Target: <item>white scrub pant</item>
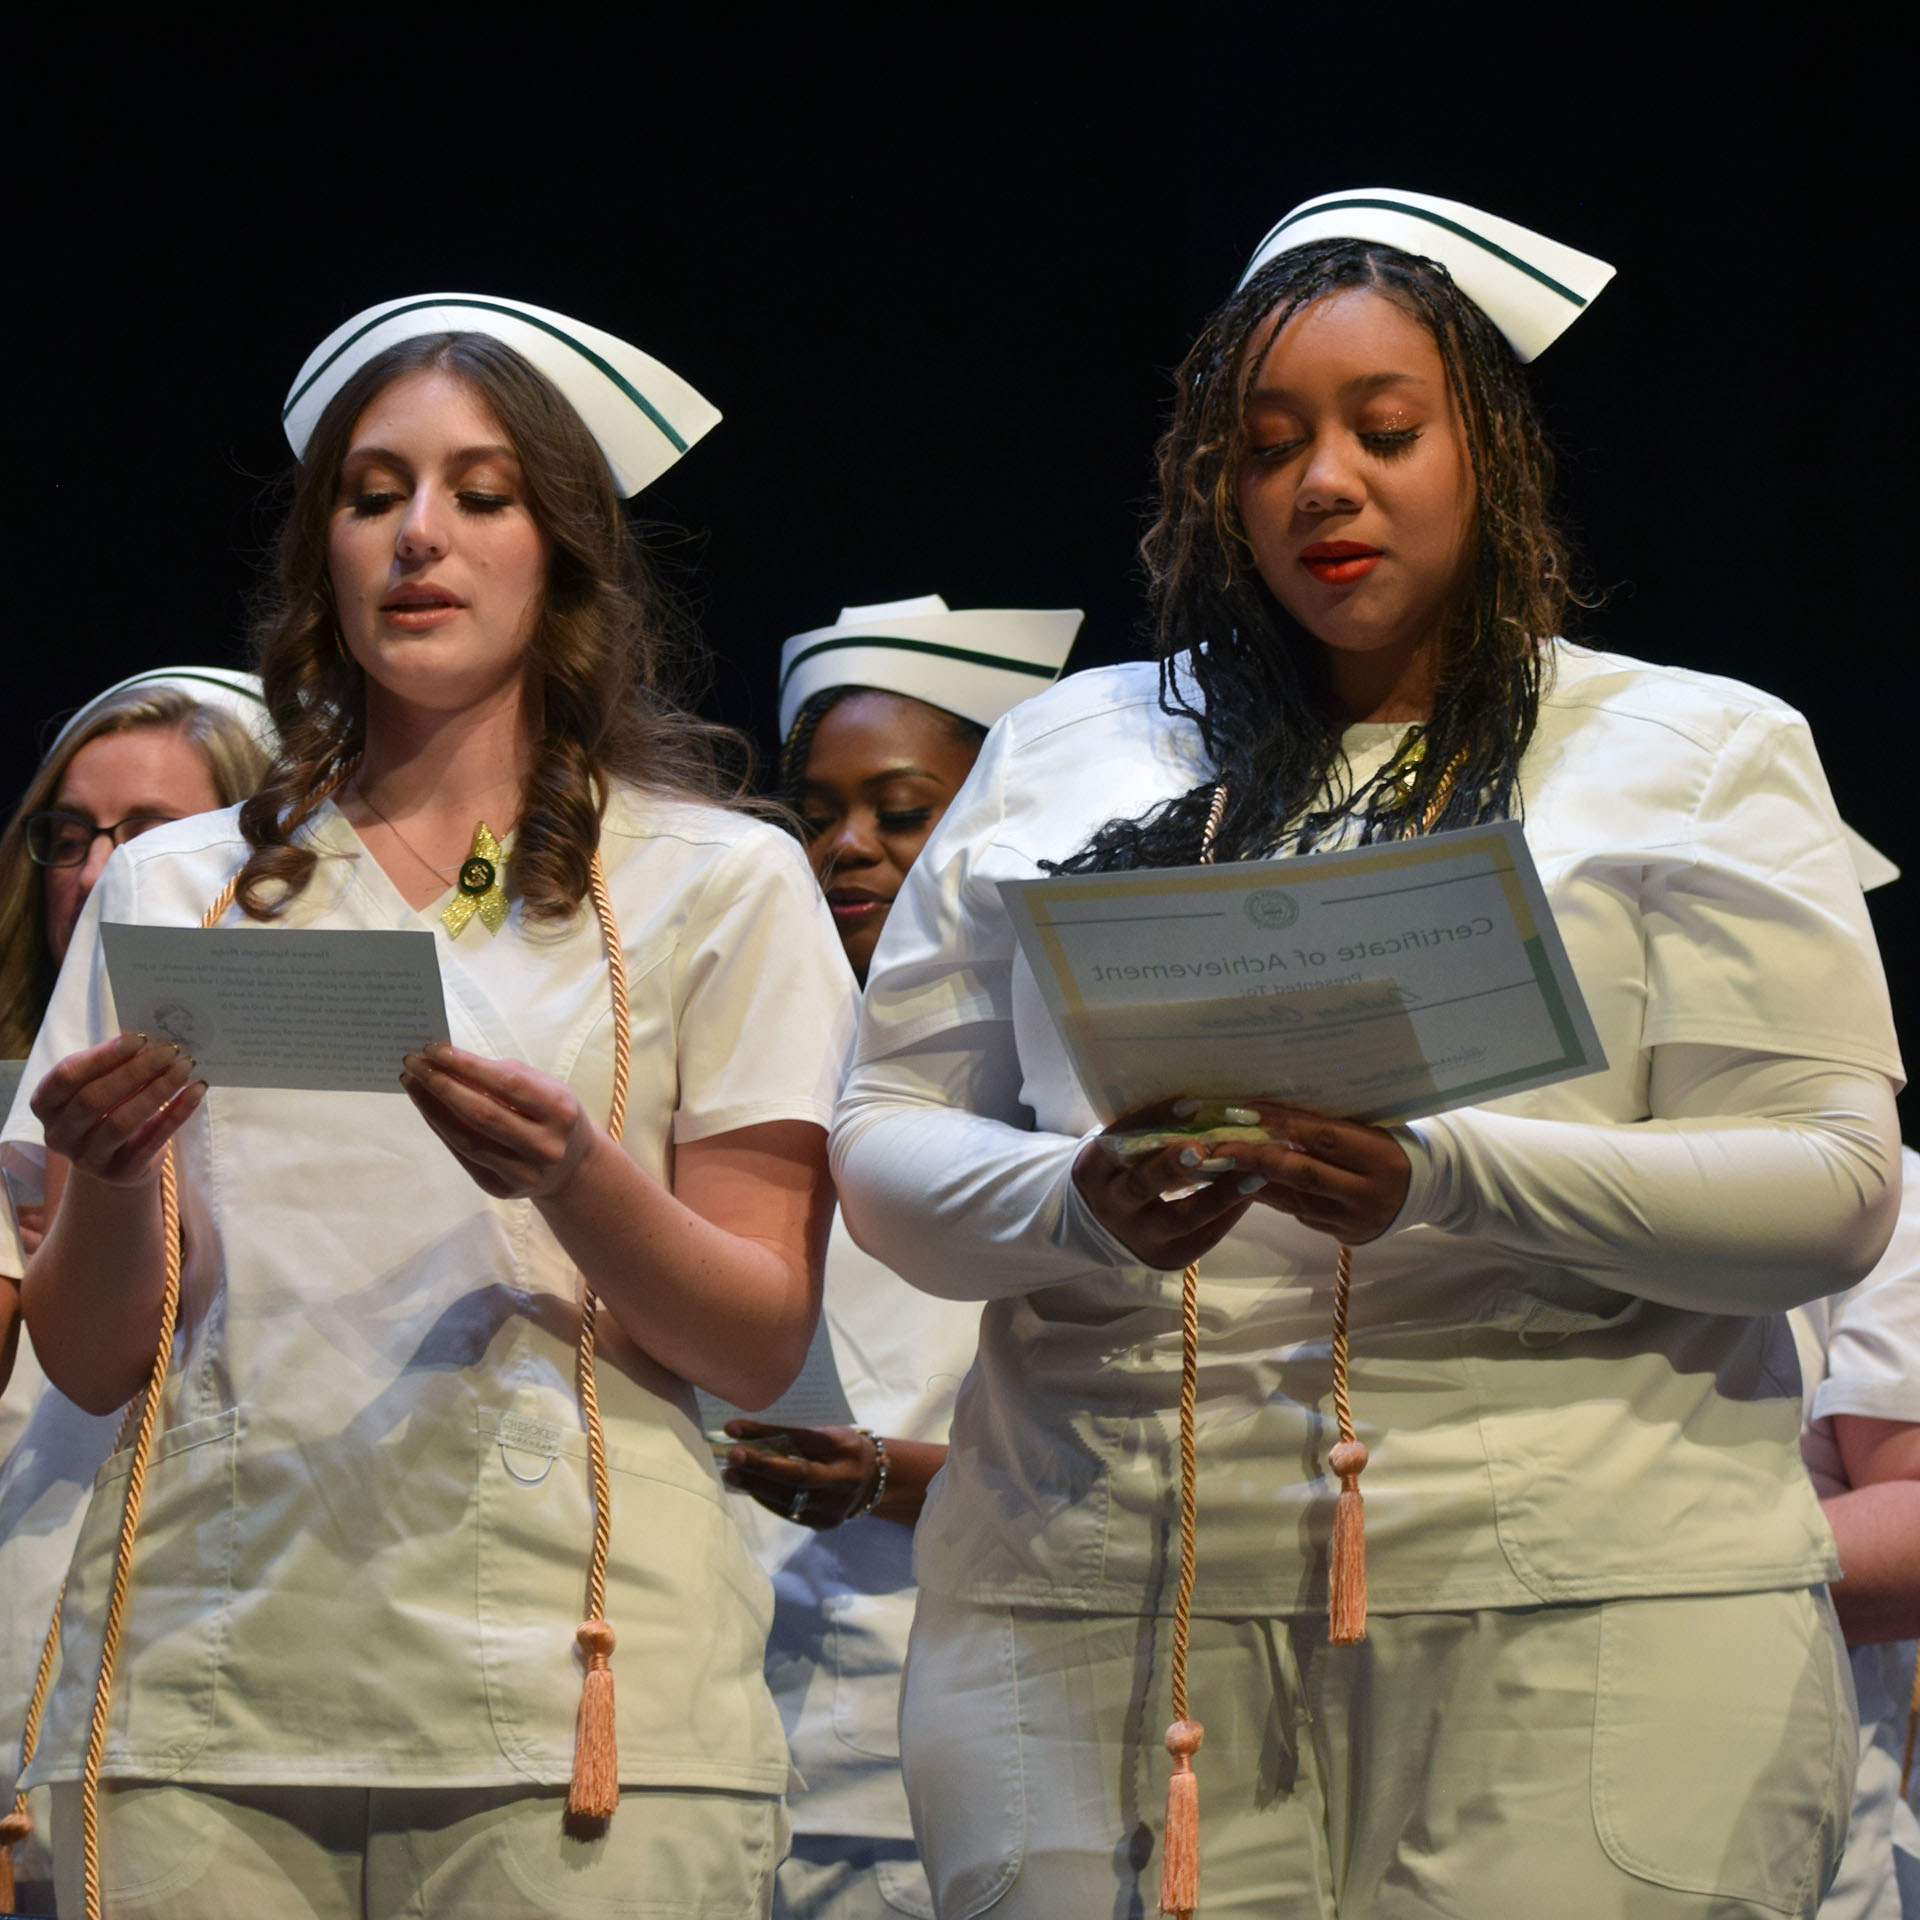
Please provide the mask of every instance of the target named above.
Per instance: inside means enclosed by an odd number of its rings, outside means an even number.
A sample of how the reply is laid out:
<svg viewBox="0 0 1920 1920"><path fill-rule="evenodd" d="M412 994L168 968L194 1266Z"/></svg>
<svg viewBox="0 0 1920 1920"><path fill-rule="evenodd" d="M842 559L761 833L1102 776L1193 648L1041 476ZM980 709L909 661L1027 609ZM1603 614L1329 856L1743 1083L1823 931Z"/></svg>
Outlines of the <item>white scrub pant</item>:
<svg viewBox="0 0 1920 1920"><path fill-rule="evenodd" d="M1732 1920L1732 1916L1812 1916L1841 1852L1855 1765L1853 1694L1837 1624L1823 1590L1373 1618L1361 1646L1329 1648L1322 1618L1195 1618L1189 1663L1190 1710L1206 1727L1198 1757L1202 1920L1279 1920ZM922 1589L902 1693L903 1762L913 1820L942 1920L1124 1920L1155 1913L1167 1774L1169 1621L963 1605Z"/></svg>
<svg viewBox="0 0 1920 1920"><path fill-rule="evenodd" d="M904 1920L935 1920L931 1892L913 1842L851 1836L796 1834L777 1875L773 1920Z"/></svg>
<svg viewBox="0 0 1920 1920"><path fill-rule="evenodd" d="M564 1792L322 1788L220 1789L130 1783L101 1789L102 1910L114 1920L267 1920L310 1913L319 1920L548 1920L767 1920L775 1871L788 1834L778 1798L713 1791L626 1788L601 1837L577 1841L563 1832ZM55 1786L52 1834L60 1915L82 1914L79 1787Z"/></svg>

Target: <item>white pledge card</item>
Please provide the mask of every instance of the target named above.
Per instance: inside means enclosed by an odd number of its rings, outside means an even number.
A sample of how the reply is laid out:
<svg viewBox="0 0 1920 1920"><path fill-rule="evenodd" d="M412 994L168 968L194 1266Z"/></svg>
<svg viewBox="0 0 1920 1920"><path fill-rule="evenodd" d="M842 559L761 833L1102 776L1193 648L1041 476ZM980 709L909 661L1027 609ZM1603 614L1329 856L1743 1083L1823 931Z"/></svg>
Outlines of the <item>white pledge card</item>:
<svg viewBox="0 0 1920 1920"><path fill-rule="evenodd" d="M1332 1116L1377 1121L1414 1118L1600 1070L1606 1062L1519 826L1511 821L1346 851L1226 865L1054 877L999 885L1013 925L1085 1093L1105 1122L1172 1095L1270 1097Z"/></svg>
<svg viewBox="0 0 1920 1920"><path fill-rule="evenodd" d="M427 931L207 930L104 922L101 931L120 1028L174 1041L191 1055L210 1086L395 1092L404 1055L449 1036L434 939Z"/></svg>

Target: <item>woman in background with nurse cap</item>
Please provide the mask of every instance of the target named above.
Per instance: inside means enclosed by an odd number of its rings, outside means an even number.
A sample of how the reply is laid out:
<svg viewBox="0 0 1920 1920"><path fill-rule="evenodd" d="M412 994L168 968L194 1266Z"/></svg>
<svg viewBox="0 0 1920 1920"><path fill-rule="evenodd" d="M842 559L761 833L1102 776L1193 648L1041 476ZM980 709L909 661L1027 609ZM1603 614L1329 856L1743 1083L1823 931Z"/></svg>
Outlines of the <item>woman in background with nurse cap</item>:
<svg viewBox="0 0 1920 1920"><path fill-rule="evenodd" d="M780 1872L777 1912L785 1920L875 1920L933 1913L898 1770L898 1682L914 1600L911 1531L930 1479L943 1462L955 1393L974 1356L979 1307L918 1292L855 1245L836 1221L827 1261L822 1330L858 1427L792 1430L776 1404L759 1422L736 1421L727 1479L759 1503L736 1502L736 1512L776 1588L766 1667L806 1789L788 1799L796 1840ZM863 981L893 895L968 774L989 726L1060 672L1082 617L1078 611L950 610L938 595L843 610L835 625L789 639L781 659L782 794L806 822L810 858L856 973ZM790 1430L780 1455L750 1445L775 1422Z"/></svg>
<svg viewBox="0 0 1920 1920"><path fill-rule="evenodd" d="M256 675L213 667L181 666L145 670L115 684L84 704L61 726L0 838L0 1062L22 1062L39 1026L81 909L114 846L169 820L239 801L252 791L265 767L271 732ZM12 1284L0 1274L0 1390L5 1389L12 1350ZM30 1251L44 1226L39 1201L15 1196ZM0 1082L0 1109L11 1103L10 1085ZM0 1441L10 1432L0 1415Z"/></svg>
<svg viewBox="0 0 1920 1920"><path fill-rule="evenodd" d="M1079 610L953 610L936 594L843 610L835 625L793 636L782 649L779 707L782 791L809 822L809 850L850 960L863 983L890 902L912 860L966 774L988 729L1002 714L1058 677L1083 617ZM939 771L900 772L928 760L940 762ZM823 741L818 730L835 714Z"/></svg>
<svg viewBox="0 0 1920 1920"><path fill-rule="evenodd" d="M1452 201L1363 188L1310 201L1279 222L1181 365L1147 541L1162 663L1080 674L1007 716L894 907L835 1124L835 1164L849 1231L923 1287L988 1303L949 1458L917 1531L920 1594L901 1712L908 1795L942 1920L1036 1920L1195 1903L1189 1796L1161 1743L1198 1771L1198 1910L1207 1916L1811 1915L1839 1850L1854 1739L1839 1638L1824 1593L1832 1542L1801 1469L1782 1307L1872 1266L1897 1206L1896 1050L1873 938L1804 721L1753 688L1558 640L1568 598L1566 552L1547 512L1552 464L1522 369L1607 283L1606 265ZM1268 1138L1110 1156L1013 939L998 883L1040 875L1280 857L1504 818L1520 820L1607 1058L1586 1077L1387 1129L1320 1119L1261 1102ZM1329 1569L1364 1462L1365 1615ZM1352 1248L1347 1372L1331 1338L1343 1245ZM1198 1494L1181 1499L1181 1404L1192 1389ZM1182 1366L1183 1267L1197 1260L1193 1369ZM1198 1547L1190 1621L1183 1621L1180 1541L1190 1520ZM1174 1693L1185 1623L1188 1699Z"/></svg>
<svg viewBox="0 0 1920 1920"><path fill-rule="evenodd" d="M787 1759L760 1671L768 1595L728 1519L688 1382L764 1404L797 1369L813 1317L829 1206L821 1133L852 1013L851 987L811 877L789 838L727 806L718 733L671 704L666 621L620 504L715 422L715 410L640 351L550 311L482 296L391 301L339 328L302 369L284 415L301 465L257 649L282 752L247 807L158 830L115 855L82 919L8 1132L19 1151L64 1150L75 1170L24 1287L27 1316L51 1378L97 1411L158 1382L158 1428L130 1553L115 1544L126 1474L106 1472L76 1546L56 1681L33 1776L52 1780L60 1897L119 1914L622 1912L637 1888L670 1911L733 1920L770 1902ZM100 920L415 932L433 938L454 1042L395 1061L393 1093L204 1089L189 1060L115 1036L97 937ZM185 1235L176 1362L149 1359L172 1289L159 1195L172 1136ZM82 1842L92 1701L107 1694L100 1860ZM100 1687L115 1562L129 1572L117 1686Z"/></svg>
<svg viewBox="0 0 1920 1920"><path fill-rule="evenodd" d="M0 1062L19 1069L36 1033L80 912L113 847L170 820L238 802L253 790L265 768L271 733L256 676L220 668L188 665L152 669L121 680L71 715L45 754L0 842ZM46 1384L29 1342L18 1342L17 1279L0 1272L0 1595L0 1810L12 1805L21 1731L49 1611L64 1574L91 1480L110 1450L117 1421L87 1415ZM37 1247L45 1227L41 1177L23 1164L14 1168L0 1207L11 1201L24 1252ZM28 1910L53 1907L45 1835L14 1854L18 1904ZM0 1109L12 1104L11 1075L0 1081ZM0 1849L11 1829L0 1823Z"/></svg>

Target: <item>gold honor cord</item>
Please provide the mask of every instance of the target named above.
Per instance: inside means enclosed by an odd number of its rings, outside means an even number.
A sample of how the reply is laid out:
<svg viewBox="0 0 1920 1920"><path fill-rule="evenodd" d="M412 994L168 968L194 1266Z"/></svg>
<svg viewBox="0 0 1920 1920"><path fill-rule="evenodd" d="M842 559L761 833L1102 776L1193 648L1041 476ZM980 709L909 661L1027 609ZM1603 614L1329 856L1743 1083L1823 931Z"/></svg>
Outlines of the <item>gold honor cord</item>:
<svg viewBox="0 0 1920 1920"><path fill-rule="evenodd" d="M579 1396L587 1429L594 1526L586 1595L588 1617L575 1633L586 1662L567 1812L577 1822L602 1823L612 1815L620 1795L611 1662L615 1636L603 1614L611 1532L610 1490L594 1367L597 1297L583 1279L577 1362ZM161 1197L165 1260L160 1337L139 1411L82 1776L82 1836L86 1920L99 1920L98 1793L113 1682L154 1430L177 1322L183 1255L175 1155L170 1143L162 1160ZM614 1021L614 1070L608 1132L617 1143L623 1130L630 1077L630 1010L623 950L602 863L596 848L590 859L589 889L606 948ZM63 1588L43 1650L28 1714L22 1766L32 1757L60 1637ZM32 1829L22 1792L0 1828L9 1873L11 1846ZM213 928L232 905L239 876L234 877L202 919L203 928Z"/></svg>
<svg viewBox="0 0 1920 1920"><path fill-rule="evenodd" d="M1183 1271L1181 1305L1182 1353L1180 1391L1180 1566L1172 1631L1171 1689L1174 1718L1164 1739L1173 1761L1162 1846L1160 1911L1179 1920L1190 1920L1198 1904L1199 1863L1197 1779L1191 1762L1204 1737L1203 1725L1189 1717L1186 1672L1197 1555L1197 1524L1195 1424L1198 1352L1198 1261ZM1341 1242L1336 1249L1331 1348L1332 1395L1339 1438L1329 1453L1329 1465L1339 1479L1329 1569L1329 1643L1354 1645L1365 1639L1366 1593L1363 1501L1358 1482L1369 1454L1354 1432L1348 1383L1349 1319L1353 1249ZM1217 783L1202 834L1200 864L1213 863L1215 842L1228 802L1228 788ZM1420 819L1419 833L1430 832L1450 798L1463 753L1448 770ZM1404 792L1410 786L1422 743L1416 742L1396 757L1406 764L1397 782Z"/></svg>
<svg viewBox="0 0 1920 1920"><path fill-rule="evenodd" d="M1187 1263L1181 1281L1181 1369L1179 1397L1180 1501L1180 1562L1172 1631L1171 1686L1173 1717L1164 1741L1173 1762L1163 1831L1160 1906L1162 1913L1189 1920L1198 1902L1199 1864L1197 1778L1191 1761L1204 1739L1204 1727L1188 1715L1187 1670L1191 1608L1197 1572L1197 1486L1196 1419L1198 1348L1198 1260ZM1229 796L1225 784L1216 787L1201 838L1200 864L1212 864L1215 841Z"/></svg>

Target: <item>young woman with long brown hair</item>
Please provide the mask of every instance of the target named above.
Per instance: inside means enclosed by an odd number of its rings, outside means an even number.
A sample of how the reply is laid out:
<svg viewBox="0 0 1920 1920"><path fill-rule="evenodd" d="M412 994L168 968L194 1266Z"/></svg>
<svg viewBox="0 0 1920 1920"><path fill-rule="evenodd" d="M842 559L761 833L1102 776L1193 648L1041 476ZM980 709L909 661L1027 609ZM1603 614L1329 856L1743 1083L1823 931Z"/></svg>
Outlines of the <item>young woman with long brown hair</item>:
<svg viewBox="0 0 1920 1920"><path fill-rule="evenodd" d="M104 1474L68 1582L63 1647L34 1775L52 1780L62 1898L117 1913L624 1911L635 1890L689 1916L761 1912L781 1847L785 1748L760 1675L766 1592L727 1519L688 1383L762 1405L798 1368L815 1310L828 1205L823 1130L853 995L807 864L788 837L726 805L716 734L672 705L666 626L620 506L718 418L692 390L634 348L559 315L494 298L441 294L370 309L325 341L297 380L285 417L301 465L258 655L282 754L245 808L147 835L112 861L81 924L11 1126L15 1150L61 1152L74 1168L23 1297L48 1373L83 1406L106 1410L143 1393L155 1428ZM425 928L436 937L454 1042L396 1062L394 1095L208 1090L176 1049L117 1033L97 946L100 918L193 926ZM172 1282L162 1200L177 1189L184 1255ZM98 1773L100 1865L81 1834Z"/></svg>
<svg viewBox="0 0 1920 1920"><path fill-rule="evenodd" d="M918 1524L919 1600L901 1715L908 1792L942 1920L1142 1911L1155 1874L1171 1910L1193 1907L1187 1763L1199 1738L1199 1906L1206 1915L1811 1914L1837 1854L1851 1775L1851 1721L1830 1605L1831 1540L1798 1466L1792 1361L1776 1311L1873 1264L1897 1204L1896 1051L1872 937L1805 723L1752 688L1568 644L1566 552L1547 515L1551 464L1523 370L1610 277L1604 265L1456 202L1368 188L1311 200L1281 221L1180 368L1147 554L1164 657L1063 682L1003 721L893 906L834 1140L844 1212L860 1243L929 1291L988 1300L946 1467ZM1389 1128L1325 1119L1252 1098L1267 1137L1125 1157L1103 1151L995 888L1035 874L1274 858L1504 818L1520 820L1605 1050L1605 1069L1546 1089ZM1364 1465L1367 1617L1329 1569ZM1193 1435L1194 1493L1181 1499L1183 1432Z"/></svg>

